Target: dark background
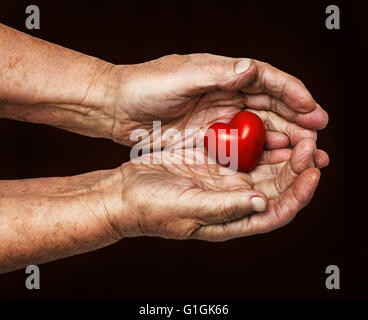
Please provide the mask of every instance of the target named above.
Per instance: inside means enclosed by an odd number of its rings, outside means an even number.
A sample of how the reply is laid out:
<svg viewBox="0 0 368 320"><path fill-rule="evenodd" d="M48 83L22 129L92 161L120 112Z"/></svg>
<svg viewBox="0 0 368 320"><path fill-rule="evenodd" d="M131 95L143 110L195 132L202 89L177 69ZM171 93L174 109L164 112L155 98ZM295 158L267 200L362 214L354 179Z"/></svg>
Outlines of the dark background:
<svg viewBox="0 0 368 320"><path fill-rule="evenodd" d="M288 226L267 234L220 243L210 243L199 241L174 241L155 238L133 238L97 251L41 265L41 290L27 291L24 284L26 276L23 269L0 276L0 299L84 299L88 298L115 299L332 299L368 298L366 273L368 264L363 235L366 212L354 209L347 204L351 187L346 175L348 158L354 155L355 146L348 141L346 130L355 126L347 121L347 114L354 108L363 108L357 97L357 70L358 50L365 40L360 29L365 21L363 8L358 2L342 1L219 1L152 1L148 2L102 1L95 3L88 1L0 1L0 22L37 37L119 64L131 64L149 60L173 53L207 52L236 57L250 57L265 61L301 79L316 99L329 113L331 119L327 128L319 133L318 146L330 153L331 165L322 171L321 181L313 200ZM95 170L113 168L129 160L129 149L107 140L89 138L50 127L0 119L0 179L13 179L73 175ZM37 4L41 11L41 30L30 30L25 29L25 7L30 4ZM325 26L325 10L328 4L338 4L341 14L341 30L327 30ZM341 290L329 290L325 289L326 267L332 264L339 266L341 274Z"/></svg>

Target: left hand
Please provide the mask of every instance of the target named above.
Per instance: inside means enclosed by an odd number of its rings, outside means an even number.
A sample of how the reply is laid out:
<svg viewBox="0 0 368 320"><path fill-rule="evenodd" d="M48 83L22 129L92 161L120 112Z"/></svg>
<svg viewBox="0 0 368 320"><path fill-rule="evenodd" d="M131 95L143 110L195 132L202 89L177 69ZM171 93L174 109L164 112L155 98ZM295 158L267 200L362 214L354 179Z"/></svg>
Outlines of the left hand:
<svg viewBox="0 0 368 320"><path fill-rule="evenodd" d="M105 112L115 120L111 130L113 139L120 143L132 146L136 143L130 140L130 135L134 129L145 129L152 133L152 120L162 120L162 131L173 127L183 133L184 129L192 129L197 133L218 121L229 122L235 114L245 108L255 112L265 121L267 132L265 145L269 148L281 148L295 144L304 138L316 139L315 131L324 128L328 121L328 115L315 101L300 80L267 64L256 60L231 58L207 54L192 54L188 55L172 55L141 64L124 66L115 66L110 80L113 84L115 97L112 104L105 106ZM248 68L244 72L237 73L242 66ZM154 142L151 136L150 143ZM163 148L166 142L162 141Z"/></svg>

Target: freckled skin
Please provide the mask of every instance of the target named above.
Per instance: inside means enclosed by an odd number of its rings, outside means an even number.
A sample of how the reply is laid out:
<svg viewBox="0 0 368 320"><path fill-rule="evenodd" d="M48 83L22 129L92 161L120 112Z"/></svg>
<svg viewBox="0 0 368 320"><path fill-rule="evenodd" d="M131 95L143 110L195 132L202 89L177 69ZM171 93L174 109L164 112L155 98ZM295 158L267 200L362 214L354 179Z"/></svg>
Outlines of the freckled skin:
<svg viewBox="0 0 368 320"><path fill-rule="evenodd" d="M103 183L106 194L105 200L113 196L120 197L118 185L112 184L115 179L110 175L116 175L115 171L95 173L65 178L56 178L2 181L0 185L0 273L16 269L32 263L36 264L53 260L102 247L115 242L120 239L105 220L103 199L97 196L100 192L99 190L91 191L98 183ZM97 183L89 186L91 179Z"/></svg>
<svg viewBox="0 0 368 320"><path fill-rule="evenodd" d="M326 126L328 119L326 112L317 104L299 80L265 63L255 60L248 61L249 69L240 74L235 73L237 63L244 60L206 54L172 55L148 62L134 65L115 65L27 35L0 24L0 117L55 126L70 131L94 137L108 138L125 145L133 146L130 136L134 129L147 129L151 139L147 142L149 149L155 141L152 132L152 121L162 120L162 130L175 129L183 136L169 142L177 149L181 149L185 128L192 129L197 143L179 155L178 163L147 164L130 161L113 170L98 171L70 177L0 181L0 273L97 249L128 237L149 235L177 239L201 239L211 241L220 241L270 231L287 223L310 201L317 186L320 174L319 169L329 164L326 152L316 149L316 131ZM219 164L185 164L185 157L189 155L205 159L200 133L216 122L228 122L243 108L256 114L262 119L266 129L265 149L256 167L251 172L222 175ZM166 151L146 155L138 160L147 157L161 157L167 160L170 156Z"/></svg>

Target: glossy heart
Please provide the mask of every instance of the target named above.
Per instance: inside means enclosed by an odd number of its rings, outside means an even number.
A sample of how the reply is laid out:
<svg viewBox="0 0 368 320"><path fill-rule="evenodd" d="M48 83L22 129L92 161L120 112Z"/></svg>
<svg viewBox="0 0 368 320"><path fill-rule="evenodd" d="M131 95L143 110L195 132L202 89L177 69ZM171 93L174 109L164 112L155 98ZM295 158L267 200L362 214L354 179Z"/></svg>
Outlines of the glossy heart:
<svg viewBox="0 0 368 320"><path fill-rule="evenodd" d="M214 159L215 157L217 162L227 167L234 168L233 164L236 163L236 167L238 171L250 172L258 162L263 150L265 142L265 127L263 121L254 113L244 111L235 115L229 124L220 123L216 123L210 126L207 131L205 136L204 143L210 157ZM223 161L227 159L227 163ZM237 129L237 131L230 129ZM233 148L237 148L237 151Z"/></svg>

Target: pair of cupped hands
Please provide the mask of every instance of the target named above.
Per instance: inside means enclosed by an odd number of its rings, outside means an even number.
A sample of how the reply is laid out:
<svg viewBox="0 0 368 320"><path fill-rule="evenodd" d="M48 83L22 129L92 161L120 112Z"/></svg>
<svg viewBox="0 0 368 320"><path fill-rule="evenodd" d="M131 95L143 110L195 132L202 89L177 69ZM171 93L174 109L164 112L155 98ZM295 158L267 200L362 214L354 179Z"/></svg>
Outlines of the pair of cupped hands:
<svg viewBox="0 0 368 320"><path fill-rule="evenodd" d="M141 64L114 66L110 73L110 88L115 94L104 111L114 120L110 135L114 141L133 147L137 142L130 139L133 129L145 129L152 134L148 143L151 149L156 137L153 133L153 121L162 121L162 132L168 129L178 129L182 134L177 141L170 140L170 144L185 149L184 130L189 128L194 130L194 136L216 122L228 122L239 112L243 110L254 112L264 121L266 132L265 149L257 166L249 173L237 172L233 174L222 174L220 164L196 163L195 158L192 164L185 161L153 163L152 159L156 157L166 158L165 151L142 155L151 160L138 164L134 161L127 162L117 169L121 174L122 184L118 209L109 211L109 219L115 232L123 236L138 236L143 235L179 239L200 239L212 241L221 241L270 231L288 223L312 198L320 178L320 169L328 165L329 159L327 154L316 147L317 131L324 128L328 121L328 115L316 102L300 80L265 63L253 59L231 58L207 54L192 54L188 55L172 55ZM186 149L181 153L205 153L202 145L198 143L191 149ZM162 148L166 146L163 139Z"/></svg>

